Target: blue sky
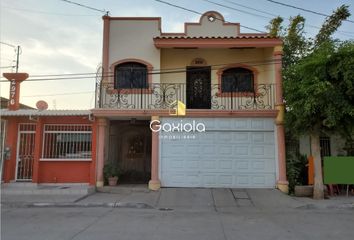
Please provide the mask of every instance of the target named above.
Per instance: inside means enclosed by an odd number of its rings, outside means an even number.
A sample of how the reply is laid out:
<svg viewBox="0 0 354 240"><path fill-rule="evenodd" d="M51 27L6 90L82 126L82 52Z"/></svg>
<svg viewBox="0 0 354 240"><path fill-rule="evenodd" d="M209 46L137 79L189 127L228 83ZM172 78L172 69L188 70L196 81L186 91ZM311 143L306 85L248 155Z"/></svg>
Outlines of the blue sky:
<svg viewBox="0 0 354 240"><path fill-rule="evenodd" d="M31 75L50 74L85 73L94 73L101 60L102 38L102 22L101 13L63 2L59 0L0 0L0 41L21 46L22 50L20 57L20 72L27 72ZM307 25L305 29L308 36L314 36L326 17L324 17L277 5L265 0L209 0L262 16L256 16L212 4L202 0L165 0L165 1L201 12L212 10L218 11L225 17L226 21L239 22L243 25L264 31L266 26L273 15L279 15L287 18L300 14L306 18ZM48 102L50 108L65 109L85 109L94 107L94 97L95 79L81 79L79 80L28 82L22 83L21 92L21 102L34 106L38 100L44 100ZM109 11L111 16L155 16L162 17L162 31L167 32L183 31L183 22L198 21L198 15L168 6L153 0L99 0L71 0L93 7ZM349 5L351 13L354 13L354 0L277 0L281 2L324 13L330 14L334 9L343 4ZM1 43L0 53L1 57L0 66L5 67L11 65L14 58L14 49ZM354 38L354 23L345 22L335 37L343 40ZM8 97L8 83L1 83L1 96ZM268 13L262 13L234 5L230 2L247 6L258 9ZM12 69L0 68L1 73ZM251 32L246 29L240 29L244 32Z"/></svg>

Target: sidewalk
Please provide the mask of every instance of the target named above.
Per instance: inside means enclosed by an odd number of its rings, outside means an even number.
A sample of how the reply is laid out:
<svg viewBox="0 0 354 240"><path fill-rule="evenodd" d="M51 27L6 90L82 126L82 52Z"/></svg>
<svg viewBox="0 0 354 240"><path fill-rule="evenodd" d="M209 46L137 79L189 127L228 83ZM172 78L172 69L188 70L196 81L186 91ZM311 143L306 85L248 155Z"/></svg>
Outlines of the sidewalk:
<svg viewBox="0 0 354 240"><path fill-rule="evenodd" d="M354 197L336 197L326 200L317 201L309 198L299 198L286 195L275 189L215 189L193 188L163 188L158 191L149 191L146 186L135 186L117 187L113 189L104 189L109 192L96 192L89 194L46 195L30 194L21 195L17 194L2 194L1 199L1 205L4 207L98 207L121 208L152 209L167 210L176 210L181 209L189 211L212 211L227 212L238 211L242 209L275 210L273 209L331 209L335 208L340 209L354 209Z"/></svg>

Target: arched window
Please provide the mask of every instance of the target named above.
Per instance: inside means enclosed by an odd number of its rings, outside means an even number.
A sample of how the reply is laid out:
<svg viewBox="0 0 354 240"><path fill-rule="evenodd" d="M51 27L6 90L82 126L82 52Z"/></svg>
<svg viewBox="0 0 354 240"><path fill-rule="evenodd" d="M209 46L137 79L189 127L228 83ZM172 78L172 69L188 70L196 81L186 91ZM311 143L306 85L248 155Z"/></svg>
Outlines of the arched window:
<svg viewBox="0 0 354 240"><path fill-rule="evenodd" d="M147 66L141 63L133 62L126 62L124 63L118 64L115 68L115 79L114 83L115 89L133 89L148 88L148 80L147 73L148 75Z"/></svg>
<svg viewBox="0 0 354 240"><path fill-rule="evenodd" d="M222 92L253 92L254 90L254 75L252 71L248 69L239 67L235 67L237 68L231 68L223 71L222 73L221 82L221 86Z"/></svg>

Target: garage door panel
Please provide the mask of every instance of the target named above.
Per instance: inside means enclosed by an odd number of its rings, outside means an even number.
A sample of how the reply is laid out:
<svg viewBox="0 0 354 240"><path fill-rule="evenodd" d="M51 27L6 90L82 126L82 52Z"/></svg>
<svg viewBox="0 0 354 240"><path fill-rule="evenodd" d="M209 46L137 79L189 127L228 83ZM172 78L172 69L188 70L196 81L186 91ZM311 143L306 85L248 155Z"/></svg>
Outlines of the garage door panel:
<svg viewBox="0 0 354 240"><path fill-rule="evenodd" d="M227 156L232 157L233 153L233 146L231 145L219 145L217 149L217 154L222 157L223 157Z"/></svg>
<svg viewBox="0 0 354 240"><path fill-rule="evenodd" d="M222 132L217 132L219 133L215 133L217 137L217 142L220 143L229 143L233 141L233 135L232 133Z"/></svg>
<svg viewBox="0 0 354 240"><path fill-rule="evenodd" d="M201 155L205 155L215 158L214 154L215 156L216 154L216 149L215 145L211 145L207 144L205 145L203 145L199 148L201 148L201 153L204 153Z"/></svg>
<svg viewBox="0 0 354 240"><path fill-rule="evenodd" d="M275 187L275 168L274 121L271 119L199 119L196 121L205 123L207 131L203 133L195 133L195 139L185 140L179 136L187 133L172 133L177 136L177 140L171 140L162 138L160 142L161 160L160 158L161 180L162 186L179 187L246 187L250 188L255 187ZM162 118L162 122L167 120L170 124L173 120ZM184 119L185 123L189 119ZM161 133L162 136L167 133Z"/></svg>
<svg viewBox="0 0 354 240"><path fill-rule="evenodd" d="M194 144L190 144L185 146L184 145L184 150L182 151L186 152L183 154L187 154L189 156L197 156L199 155L201 146L199 145ZM182 154L182 152L179 153Z"/></svg>
<svg viewBox="0 0 354 240"><path fill-rule="evenodd" d="M250 141L250 134L247 132L237 132L233 133L233 139L234 143L249 143Z"/></svg>
<svg viewBox="0 0 354 240"><path fill-rule="evenodd" d="M222 160L218 161L219 163L219 169L232 170L233 168L233 160L231 159L227 160Z"/></svg>
<svg viewBox="0 0 354 240"><path fill-rule="evenodd" d="M162 157L175 156L184 151L185 147L185 144L163 144L161 153Z"/></svg>
<svg viewBox="0 0 354 240"><path fill-rule="evenodd" d="M237 158L247 156L249 155L249 149L250 149L248 145L244 145L242 146L238 145L234 147L234 154L235 158Z"/></svg>
<svg viewBox="0 0 354 240"><path fill-rule="evenodd" d="M274 152L275 154L274 146L266 145L257 145L255 146L251 146L250 149L250 153L249 155L254 157L257 158L274 158Z"/></svg>

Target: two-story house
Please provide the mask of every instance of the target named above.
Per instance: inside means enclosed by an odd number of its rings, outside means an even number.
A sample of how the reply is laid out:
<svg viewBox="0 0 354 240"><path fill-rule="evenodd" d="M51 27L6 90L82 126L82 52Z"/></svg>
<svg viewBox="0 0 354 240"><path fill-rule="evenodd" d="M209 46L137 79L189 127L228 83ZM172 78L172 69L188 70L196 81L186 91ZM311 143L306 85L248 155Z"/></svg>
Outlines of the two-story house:
<svg viewBox="0 0 354 240"><path fill-rule="evenodd" d="M215 187L270 188L277 187L283 191L287 190L283 117L284 108L282 94L281 60L282 56L282 41L265 33L240 33L240 23L227 23L219 12L210 11L202 15L197 23L185 23L183 33L165 33L161 31L161 17L114 17L104 16L102 78L97 87L97 107L92 110L97 122L97 186L103 186L103 165L110 160L124 170L127 181L147 182L152 190L161 187ZM181 106L180 112L176 114L174 106ZM183 112L183 103L186 107L185 115L181 116Z"/></svg>

